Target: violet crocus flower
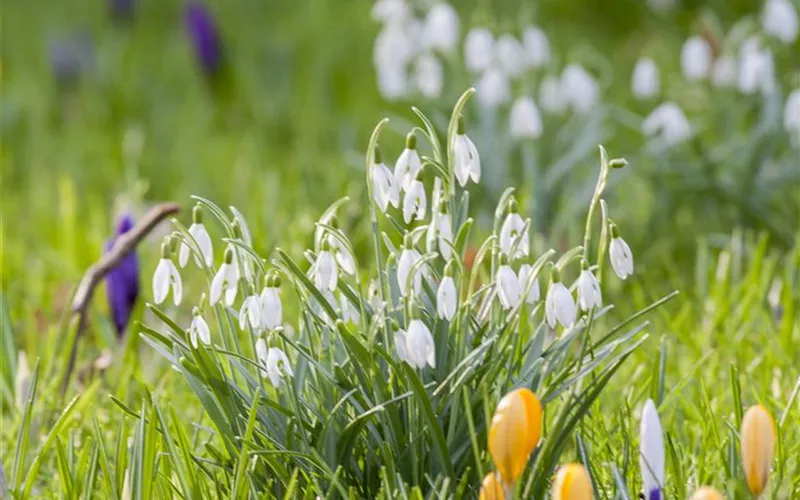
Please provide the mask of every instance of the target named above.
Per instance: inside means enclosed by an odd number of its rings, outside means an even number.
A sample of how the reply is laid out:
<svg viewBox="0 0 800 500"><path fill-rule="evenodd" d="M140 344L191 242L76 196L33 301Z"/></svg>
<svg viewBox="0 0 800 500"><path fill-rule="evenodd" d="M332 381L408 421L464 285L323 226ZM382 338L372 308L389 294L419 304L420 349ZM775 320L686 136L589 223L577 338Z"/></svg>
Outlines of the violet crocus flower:
<svg viewBox="0 0 800 500"><path fill-rule="evenodd" d="M118 21L123 22L132 20L135 12L135 8L136 0L110 0L110 8L112 17Z"/></svg>
<svg viewBox="0 0 800 500"><path fill-rule="evenodd" d="M197 1L192 1L185 4L184 19L188 35L192 43L197 61L206 75L214 75L219 72L223 62L222 46L217 26L210 11L204 3Z"/></svg>
<svg viewBox="0 0 800 500"><path fill-rule="evenodd" d="M118 338L122 337L129 320L139 292L139 269L138 260L135 250L132 250L113 268L106 274L106 284L107 296ZM131 230L134 225L133 218L129 213L125 213L118 219L115 236L105 244L105 253L111 249L119 236Z"/></svg>

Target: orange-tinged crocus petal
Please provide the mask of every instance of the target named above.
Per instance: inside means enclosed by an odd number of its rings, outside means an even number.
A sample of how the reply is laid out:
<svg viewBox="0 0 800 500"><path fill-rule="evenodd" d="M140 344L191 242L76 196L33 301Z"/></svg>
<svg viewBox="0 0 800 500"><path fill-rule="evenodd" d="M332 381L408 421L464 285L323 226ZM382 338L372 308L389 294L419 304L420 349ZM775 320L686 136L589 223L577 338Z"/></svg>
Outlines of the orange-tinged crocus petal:
<svg viewBox="0 0 800 500"><path fill-rule="evenodd" d="M567 464L560 467L553 484L552 495L552 500L591 500L593 496L591 482L588 473L583 465L579 464Z"/></svg>
<svg viewBox="0 0 800 500"><path fill-rule="evenodd" d="M502 482L496 473L488 473L485 477L481 485L480 494L480 500L505 500L505 497Z"/></svg>
<svg viewBox="0 0 800 500"><path fill-rule="evenodd" d="M526 388L522 388L513 391L504 396L499 403L491 422L488 439L488 448L497 469L505 483L510 485L515 483L524 469L529 456L540 440L542 423L542 410L540 402L533 392Z"/></svg>
<svg viewBox="0 0 800 500"><path fill-rule="evenodd" d="M690 498L689 500L724 500L724 498L720 492L715 489L711 487L703 486L696 491Z"/></svg>
<svg viewBox="0 0 800 500"><path fill-rule="evenodd" d="M748 486L750 490L755 496L759 496L766 488L775 450L776 434L774 422L769 412L761 404L749 408L744 416L740 435L741 439L741 446L742 462Z"/></svg>

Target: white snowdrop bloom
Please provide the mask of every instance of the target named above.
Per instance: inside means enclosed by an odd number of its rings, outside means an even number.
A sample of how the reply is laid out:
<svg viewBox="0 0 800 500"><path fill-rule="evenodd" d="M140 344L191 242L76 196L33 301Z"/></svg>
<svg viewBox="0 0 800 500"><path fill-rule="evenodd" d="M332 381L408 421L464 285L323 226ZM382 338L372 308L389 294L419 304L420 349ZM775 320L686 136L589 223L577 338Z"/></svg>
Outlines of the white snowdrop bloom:
<svg viewBox="0 0 800 500"><path fill-rule="evenodd" d="M509 211L500 229L499 244L501 253L512 259L528 256L530 247L529 234L525 222L519 214L516 201L512 200L509 204Z"/></svg>
<svg viewBox="0 0 800 500"><path fill-rule="evenodd" d="M495 278L495 284L499 300L504 310L508 310L520 305L522 298L522 287L517 276L508 264L503 264L498 268Z"/></svg>
<svg viewBox="0 0 800 500"><path fill-rule="evenodd" d="M401 22L407 20L410 15L410 7L405 0L378 0L373 6L371 10L371 16L374 20L386 23Z"/></svg>
<svg viewBox="0 0 800 500"><path fill-rule="evenodd" d="M380 285L377 279L373 279L370 283L368 290L368 300L370 305L376 314L382 315L384 307L384 303L381 297L380 290L379 292Z"/></svg>
<svg viewBox="0 0 800 500"><path fill-rule="evenodd" d="M336 289L338 282L338 266L336 260L331 252L330 241L330 236L322 242L321 249L313 266L313 274L315 286L320 290L325 289L332 291Z"/></svg>
<svg viewBox="0 0 800 500"><path fill-rule="evenodd" d="M602 296L599 283L597 279L594 275L588 268L584 268L579 276L577 286L579 304L582 310L588 311L594 307L602 307Z"/></svg>
<svg viewBox="0 0 800 500"><path fill-rule="evenodd" d="M434 4L428 12L425 18L422 38L424 47L431 50L437 50L445 53L449 53L453 52L458 42L460 26L460 21L456 10L447 2L441 1Z"/></svg>
<svg viewBox="0 0 800 500"><path fill-rule="evenodd" d="M546 65L550 62L551 52L549 40L546 34L538 26L528 26L523 33L523 46L528 65L533 68L540 68Z"/></svg>
<svg viewBox="0 0 800 500"><path fill-rule="evenodd" d="M528 284L533 269L531 265L526 263L521 266L518 275L519 280L526 302L531 305L540 300L540 289L538 277L534 278L532 282ZM526 289L528 293L525 293Z"/></svg>
<svg viewBox="0 0 800 500"><path fill-rule="evenodd" d="M786 101L784 109L784 127L787 132L788 133L793 136L796 141L800 141L800 88L799 88L792 91Z"/></svg>
<svg viewBox="0 0 800 500"><path fill-rule="evenodd" d="M686 40L682 48L681 55L681 66L684 77L690 81L696 81L704 79L707 77L711 68L713 54L712 49L708 42L703 38L699 36L692 36Z"/></svg>
<svg viewBox="0 0 800 500"><path fill-rule="evenodd" d="M376 146L374 154L374 160L371 168L373 195L376 203L382 212L385 212L390 204L396 208L399 204L399 186L395 180L393 173L381 160L380 150Z"/></svg>
<svg viewBox="0 0 800 500"><path fill-rule="evenodd" d="M736 58L730 55L721 55L714 63L711 79L714 86L720 88L729 87L735 85L737 78L737 67Z"/></svg>
<svg viewBox="0 0 800 500"><path fill-rule="evenodd" d="M205 320L197 307L193 308L193 319L190 325L189 331L190 343L195 349L198 348L198 340L205 345L210 345L211 341L209 326Z"/></svg>
<svg viewBox="0 0 800 500"><path fill-rule="evenodd" d="M409 245L402 250L398 259L397 272L397 281L401 296L406 296L409 283L409 277L411 272L411 268L418 262L421 257L418 251L410 246L410 237L406 238ZM416 272L413 277L411 285L414 294L419 293L422 283L422 273Z"/></svg>
<svg viewBox="0 0 800 500"><path fill-rule="evenodd" d="M379 92L383 98L389 101L394 101L402 98L409 93L409 87L408 76L404 64L388 63L390 64L382 64L377 67L377 82Z"/></svg>
<svg viewBox="0 0 800 500"><path fill-rule="evenodd" d="M509 34L504 34L499 37L495 45L495 58L500 68L507 75L512 78L516 78L522 75L527 66L527 58L524 50L520 42L513 36Z"/></svg>
<svg viewBox="0 0 800 500"><path fill-rule="evenodd" d="M405 348L407 357L406 361L414 368L423 369L426 364L435 369L435 345L430 331L423 321L419 319L412 319L409 323L408 329L406 335L406 343Z"/></svg>
<svg viewBox="0 0 800 500"><path fill-rule="evenodd" d="M21 350L18 353L17 364L15 374L14 386L15 406L20 412L24 410L25 405L28 400L32 374L29 365L26 353Z"/></svg>
<svg viewBox="0 0 800 500"><path fill-rule="evenodd" d="M340 292L339 297L339 303L341 311L342 320L346 323L351 322L355 324L359 322L360 318L360 315L358 310L343 293Z"/></svg>
<svg viewBox="0 0 800 500"><path fill-rule="evenodd" d="M555 328L556 324L559 323L568 328L575 322L577 314L576 306L571 294L564 284L559 281L558 272L554 270L553 274L553 278L548 289L545 301L545 310L547 323L551 328Z"/></svg>
<svg viewBox="0 0 800 500"><path fill-rule="evenodd" d="M394 177L401 190L408 190L411 184L416 178L421 169L421 163L419 155L416 148L417 144L416 135L412 132L407 135L404 151L402 151L395 164Z"/></svg>
<svg viewBox="0 0 800 500"><path fill-rule="evenodd" d="M756 92L768 93L775 89L774 61L772 54L769 50L761 47L761 42L754 36L747 39L742 45L740 51L739 70L737 84L739 91L745 94L752 94Z"/></svg>
<svg viewBox="0 0 800 500"><path fill-rule="evenodd" d="M653 401L649 398L644 406L641 419L640 449L639 460L645 498L662 498L662 489L665 483L665 454L662 429L659 416Z"/></svg>
<svg viewBox="0 0 800 500"><path fill-rule="evenodd" d="M455 315L457 308L458 295L455 282L452 276L446 274L440 283L437 292L437 313L439 318L451 321Z"/></svg>
<svg viewBox="0 0 800 500"><path fill-rule="evenodd" d="M254 293L244 300L239 313L239 321L240 329L244 330L251 328L257 331L261 328L262 322L261 316L262 304L258 295Z"/></svg>
<svg viewBox="0 0 800 500"><path fill-rule="evenodd" d="M396 353L396 357L401 361L409 363L409 359L406 347L407 339L407 335L406 331L398 328L394 333L394 340Z"/></svg>
<svg viewBox="0 0 800 500"><path fill-rule="evenodd" d="M189 227L188 232L197 244L202 255L206 266L210 267L213 262L213 248L212 241L209 234L202 221L202 210L199 204L193 208L193 224ZM188 262L191 250L188 244L182 240L179 252L179 265L183 268ZM200 259L195 256L195 262L200 268L201 264Z"/></svg>
<svg viewBox="0 0 800 500"><path fill-rule="evenodd" d="M564 98L574 111L580 114L584 114L591 110L599 100L599 85L590 73L587 72L582 66L575 64L570 64L564 68L561 78L561 84Z"/></svg>
<svg viewBox="0 0 800 500"><path fill-rule="evenodd" d="M619 235L616 226L612 224L611 229L612 239L609 246L609 258L612 268L619 278L624 280L629 276L633 274L634 266L634 260L630 249L628 245Z"/></svg>
<svg viewBox="0 0 800 500"><path fill-rule="evenodd" d="M256 348L259 360L265 367L262 371L262 377L268 377L273 387L278 388L284 377L293 377L293 371L289 360L285 353L280 349L275 347L271 347L267 349L266 344L263 339L259 339L256 344Z"/></svg>
<svg viewBox="0 0 800 500"><path fill-rule="evenodd" d="M464 43L465 57L465 64L468 70L473 73L478 73L487 69L490 65L492 61L494 53L494 38L491 32L485 28L474 28L467 33Z"/></svg>
<svg viewBox="0 0 800 500"><path fill-rule="evenodd" d="M534 139L539 137L542 132L542 121L540 113L533 99L528 96L520 96L514 103L511 109L509 132L512 137L516 139Z"/></svg>
<svg viewBox="0 0 800 500"><path fill-rule="evenodd" d="M376 37L373 49L373 62L377 69L387 69L395 66L401 68L411 60L414 54L414 40L409 36L408 29L408 25L404 23L391 23L385 25Z"/></svg>
<svg viewBox="0 0 800 500"><path fill-rule="evenodd" d="M691 137L692 133L692 127L682 110L674 102L667 102L656 108L642 123L642 131L649 136L656 136L668 146L677 144Z"/></svg>
<svg viewBox="0 0 800 500"><path fill-rule="evenodd" d="M452 254L452 242L453 238L452 223L447 210L446 202L440 202L439 207L439 211L433 214L431 223L428 226L426 234L426 247L428 252L437 252L441 255L443 259L448 260Z"/></svg>
<svg viewBox="0 0 800 500"><path fill-rule="evenodd" d="M432 99L439 97L442 91L444 83L444 77L442 64L434 54L427 53L418 57L415 63L415 71L414 75L416 87L425 98Z"/></svg>
<svg viewBox="0 0 800 500"><path fill-rule="evenodd" d="M660 90L660 74L659 69L655 62L650 57L642 57L637 62L634 68L632 78L632 92L635 97L641 99L647 99L658 96Z"/></svg>
<svg viewBox="0 0 800 500"><path fill-rule="evenodd" d="M347 246L335 236L331 236L330 243L331 249L339 266L342 271L349 275L355 275L355 268L356 266L354 258Z"/></svg>
<svg viewBox="0 0 800 500"><path fill-rule="evenodd" d="M507 103L511 96L510 83L506 74L498 68L490 67L483 74L480 79L476 84L476 99L481 106L488 109L494 109L503 104Z"/></svg>
<svg viewBox="0 0 800 500"><path fill-rule="evenodd" d="M409 187L405 194L403 201L403 215L405 223L408 224L414 219L421 220L425 218L427 207L427 199L424 186L420 180L414 180Z"/></svg>
<svg viewBox="0 0 800 500"><path fill-rule="evenodd" d="M800 27L800 22L798 19L798 13L790 0L767 0L762 13L762 25L765 32L770 35L778 39L785 44L793 44L797 38Z"/></svg>
<svg viewBox="0 0 800 500"><path fill-rule="evenodd" d="M230 247L226 249L223 262L214 277L211 286L209 300L210 305L213 306L220 300L224 291L225 304L231 307L235 300L238 288L237 284L239 277L237 270L233 262L233 251Z"/></svg>
<svg viewBox="0 0 800 500"><path fill-rule="evenodd" d="M280 279L277 275L266 278L266 283L260 295L262 328L268 330L272 330L282 326L283 321L282 314L282 302L280 296Z"/></svg>
<svg viewBox="0 0 800 500"><path fill-rule="evenodd" d="M539 104L545 112L553 114L561 114L565 110L567 103L561 88L561 83L560 79L551 75L544 77L540 85L539 94Z"/></svg>
<svg viewBox="0 0 800 500"><path fill-rule="evenodd" d="M453 147L454 157L454 165L455 175L460 185L464 187L470 179L477 184L480 181L481 173L481 168L480 157L476 147L472 141L465 133L463 120L459 119L457 132Z"/></svg>
<svg viewBox="0 0 800 500"><path fill-rule="evenodd" d="M161 304L165 300L171 289L173 296L173 301L176 306L180 304L182 297L182 284L181 277L175 265L170 257L170 253L169 242L162 244L162 256L155 270L152 285L154 299L156 304Z"/></svg>

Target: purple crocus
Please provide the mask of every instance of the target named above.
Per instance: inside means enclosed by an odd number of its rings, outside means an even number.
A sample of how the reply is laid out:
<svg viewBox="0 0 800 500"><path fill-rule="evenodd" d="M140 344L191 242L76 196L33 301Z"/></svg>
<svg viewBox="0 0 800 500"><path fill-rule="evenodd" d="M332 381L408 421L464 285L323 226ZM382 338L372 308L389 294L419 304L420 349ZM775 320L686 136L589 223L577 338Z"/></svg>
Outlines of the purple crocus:
<svg viewBox="0 0 800 500"><path fill-rule="evenodd" d="M58 85L62 87L69 87L77 83L81 75L92 66L93 52L92 42L88 34L82 32L71 36L64 36L51 40L49 46L49 57L53 74Z"/></svg>
<svg viewBox="0 0 800 500"><path fill-rule="evenodd" d="M191 1L186 4L184 12L184 18L188 35L193 46L196 58L203 71L208 75L215 75L220 71L223 61L222 44L216 24L210 11L201 1Z"/></svg>
<svg viewBox="0 0 800 500"><path fill-rule="evenodd" d="M107 296L118 338L122 337L129 320L139 292L139 272L138 259L134 249L128 254L117 265L106 274L106 282ZM115 236L105 244L105 252L109 251L115 243L118 237L130 230L134 225L133 218L129 213L125 213L118 219Z"/></svg>
<svg viewBox="0 0 800 500"><path fill-rule="evenodd" d="M112 18L117 21L124 22L132 20L135 12L135 0L110 0L110 7Z"/></svg>

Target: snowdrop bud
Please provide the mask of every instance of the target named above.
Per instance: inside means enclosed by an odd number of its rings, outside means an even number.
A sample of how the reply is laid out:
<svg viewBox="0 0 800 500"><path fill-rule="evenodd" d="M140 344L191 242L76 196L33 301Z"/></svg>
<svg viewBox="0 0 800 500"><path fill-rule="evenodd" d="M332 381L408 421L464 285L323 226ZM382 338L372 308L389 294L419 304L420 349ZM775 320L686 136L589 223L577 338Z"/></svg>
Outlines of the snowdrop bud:
<svg viewBox="0 0 800 500"><path fill-rule="evenodd" d="M494 109L503 104L508 102L511 94L510 85L507 75L502 71L493 67L489 67L484 73L476 85L476 99L481 106L488 109Z"/></svg>
<svg viewBox="0 0 800 500"><path fill-rule="evenodd" d="M651 112L645 119L642 124L642 131L649 136L655 136L668 147L678 144L691 137L692 133L692 127L685 115L678 105L673 102L668 102L661 105Z"/></svg>
<svg viewBox="0 0 800 500"><path fill-rule="evenodd" d="M615 159L611 159L608 163L609 167L613 169L620 169L625 168L628 164L627 160L624 158L613 158Z"/></svg>
<svg viewBox="0 0 800 500"><path fill-rule="evenodd" d="M401 190L408 190L411 184L416 178L421 168L421 162L417 150L417 140L414 133L410 132L406 137L405 147L395 163L394 177Z"/></svg>
<svg viewBox="0 0 800 500"><path fill-rule="evenodd" d="M480 157L476 147L469 137L465 133L463 118L459 118L457 132L453 147L454 157L454 165L455 175L458 180L460 185L464 187L470 179L477 184L480 180L481 174L481 168Z"/></svg>
<svg viewBox="0 0 800 500"><path fill-rule="evenodd" d="M771 92L775 87L774 62L771 52L767 49L761 47L761 42L755 36L746 40L742 45L740 52L739 74L738 75L737 86L740 92L747 94L752 94L758 91L765 93Z"/></svg>
<svg viewBox="0 0 800 500"><path fill-rule="evenodd" d="M425 98L432 99L439 97L441 94L444 82L444 78L442 65L438 58L432 54L422 54L416 61L414 79L415 77L416 86L419 91Z"/></svg>
<svg viewBox="0 0 800 500"><path fill-rule="evenodd" d="M213 278L210 291L209 302L212 307L218 302L224 291L225 304L230 307L235 300L238 288L237 283L239 278L237 270L233 262L233 249L229 247L225 251L222 264Z"/></svg>
<svg viewBox="0 0 800 500"><path fill-rule="evenodd" d="M427 48L433 50L438 50L445 53L453 52L458 42L460 23L458 15L455 9L447 2L442 1L436 3L431 7L426 16L423 31L423 45Z"/></svg>
<svg viewBox="0 0 800 500"><path fill-rule="evenodd" d="M547 112L553 114L561 114L565 109L567 104L566 99L562 92L560 80L556 76L548 75L542 81L540 85L539 96L539 105Z"/></svg>
<svg viewBox="0 0 800 500"><path fill-rule="evenodd" d="M612 238L609 247L609 258L612 268L619 278L624 280L629 276L633 274L634 262L632 254L628 245L619 235L618 230L616 225L612 223L610 226L611 236Z"/></svg>
<svg viewBox="0 0 800 500"><path fill-rule="evenodd" d="M708 42L703 38L699 36L692 36L684 44L681 53L681 65L684 76L687 80L692 81L702 80L707 77L711 67L712 59L712 49Z"/></svg>
<svg viewBox="0 0 800 500"><path fill-rule="evenodd" d="M541 439L542 417L542 409L540 401L530 389L520 388L505 395L498 404L490 424L488 439L488 449L497 470L506 485L514 485L525 468L529 457Z"/></svg>
<svg viewBox="0 0 800 500"><path fill-rule="evenodd" d="M495 46L495 57L500 67L504 73L512 78L520 77L526 68L527 59L523 48L519 41L510 34L504 34L499 37Z"/></svg>
<svg viewBox="0 0 800 500"><path fill-rule="evenodd" d="M689 500L724 500L724 498L720 492L713 488L704 486L695 491Z"/></svg>
<svg viewBox="0 0 800 500"><path fill-rule="evenodd" d="M557 323L561 324L565 327L570 327L575 321L577 314L576 306L571 294L564 284L560 280L560 274L557 268L553 267L551 281L545 301L545 310L547 322L550 328L555 328Z"/></svg>
<svg viewBox="0 0 800 500"><path fill-rule="evenodd" d="M405 223L408 224L414 219L421 220L425 218L427 207L427 199L424 186L420 180L416 179L410 184L403 201L403 215Z"/></svg>
<svg viewBox="0 0 800 500"><path fill-rule="evenodd" d="M592 500L593 496L591 481L587 471L583 465L574 463L560 466L552 487L552 500Z"/></svg>
<svg viewBox="0 0 800 500"><path fill-rule="evenodd" d="M494 38L491 32L485 28L473 28L467 35L464 42L465 56L465 64L468 70L473 73L481 72L487 69L490 65L492 61L494 49Z"/></svg>
<svg viewBox="0 0 800 500"><path fill-rule="evenodd" d="M786 45L793 44L797 38L799 28L798 13L790 0L767 0L762 15L762 25L766 33L777 38Z"/></svg>
<svg viewBox="0 0 800 500"><path fill-rule="evenodd" d="M452 267L450 262L445 269L445 275L440 284L437 293L437 313L440 319L446 319L451 322L455 315L457 307L458 295L456 286L452 274Z"/></svg>
<svg viewBox="0 0 800 500"><path fill-rule="evenodd" d="M580 274L577 285L579 304L582 310L588 311L594 307L602 307L602 299L600 287L598 280L588 268L586 261L583 261L581 274Z"/></svg>
<svg viewBox="0 0 800 500"><path fill-rule="evenodd" d="M317 259L313 267L313 271L315 286L321 290L326 289L333 292L336 288L338 283L338 266L336 261L331 252L330 236L323 240Z"/></svg>
<svg viewBox="0 0 800 500"><path fill-rule="evenodd" d="M533 139L538 138L542 132L542 122L540 113L533 99L528 96L521 96L515 102L512 107L510 115L510 125L509 130L512 137L516 139L528 138Z"/></svg>
<svg viewBox="0 0 800 500"><path fill-rule="evenodd" d="M766 488L775 451L776 433L774 422L770 414L763 405L756 405L748 409L742 421L740 434L742 462L748 487L755 497L760 496Z"/></svg>
<svg viewBox="0 0 800 500"><path fill-rule="evenodd" d="M736 60L733 56L727 55L722 55L715 61L712 72L712 82L714 86L721 88L733 86L736 82L737 76L737 65Z"/></svg>
<svg viewBox="0 0 800 500"><path fill-rule="evenodd" d="M14 384L14 388L15 404L18 410L22 412L28 398L31 380L31 372L26 354L23 350L18 351L18 356Z"/></svg>
<svg viewBox="0 0 800 500"><path fill-rule="evenodd" d="M162 256L156 268L153 278L153 294L156 304L161 304L172 289L173 301L176 306L180 304L182 296L182 283L180 275L171 259L170 243L165 241L162 245Z"/></svg>
<svg viewBox="0 0 800 500"><path fill-rule="evenodd" d="M546 35L539 27L533 26L528 26L523 33L523 45L528 64L533 68L539 68L545 66L550 60L550 46L549 41Z"/></svg>
<svg viewBox="0 0 800 500"><path fill-rule="evenodd" d="M584 114L591 110L597 102L599 98L599 86L593 77L582 66L575 64L570 64L562 71L561 84L564 98L576 113Z"/></svg>
<svg viewBox="0 0 800 500"><path fill-rule="evenodd" d="M650 57L642 57L637 62L634 68L632 79L632 92L635 97L641 99L647 99L658 96L660 90L660 79L658 66Z"/></svg>
<svg viewBox="0 0 800 500"><path fill-rule="evenodd" d="M499 300L504 310L508 310L518 306L521 302L522 296L522 288L520 283L518 277L507 263L503 263L497 271L495 278L495 283Z"/></svg>
<svg viewBox="0 0 800 500"><path fill-rule="evenodd" d="M486 475L482 482L480 490L479 500L505 500L505 496L502 482L497 473L491 472Z"/></svg>
<svg viewBox="0 0 800 500"><path fill-rule="evenodd" d="M196 350L198 347L198 340L206 345L210 345L211 342L209 326L202 316L199 308L195 307L192 312L193 316L189 331L191 344Z"/></svg>
<svg viewBox="0 0 800 500"><path fill-rule="evenodd" d="M784 109L784 128L794 139L796 144L800 144L800 87L791 92L786 101Z"/></svg>
<svg viewBox="0 0 800 500"><path fill-rule="evenodd" d="M371 169L373 196L377 205L382 212L385 212L390 204L396 208L399 204L399 186L395 181L394 175L382 161L380 150L376 145L374 152L373 163Z"/></svg>
<svg viewBox="0 0 800 500"><path fill-rule="evenodd" d="M643 410L641 420L640 451L639 460L642 477L645 499L662 498L661 492L665 482L663 434L660 419L653 401L648 398Z"/></svg>
<svg viewBox="0 0 800 500"><path fill-rule="evenodd" d="M435 358L435 345L430 331L423 321L415 318L409 322L408 330L406 336L406 348L407 362L413 367L420 369L424 368L426 364L432 368L436 367Z"/></svg>
<svg viewBox="0 0 800 500"><path fill-rule="evenodd" d="M206 266L211 266L213 262L213 245L210 236L203 223L202 208L198 203L193 210L193 222L187 231L197 244L201 253ZM179 266L184 267L188 262L191 251L189 244L185 241L181 241L179 253ZM195 262L200 268L202 264L199 258L195 257Z"/></svg>

